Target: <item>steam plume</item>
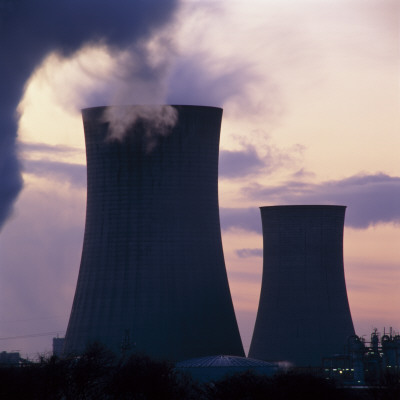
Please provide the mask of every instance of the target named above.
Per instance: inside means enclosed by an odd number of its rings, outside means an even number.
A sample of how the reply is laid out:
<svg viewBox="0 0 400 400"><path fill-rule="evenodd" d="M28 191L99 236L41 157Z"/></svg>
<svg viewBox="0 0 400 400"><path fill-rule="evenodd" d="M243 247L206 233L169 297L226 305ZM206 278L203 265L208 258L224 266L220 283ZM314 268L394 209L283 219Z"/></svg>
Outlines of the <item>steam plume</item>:
<svg viewBox="0 0 400 400"><path fill-rule="evenodd" d="M16 142L17 122L15 110L23 93L25 83L35 69L49 53L56 51L65 56L69 56L88 43L102 43L114 49L127 49L135 43L150 37L154 31L170 21L178 5L178 0L117 1L101 0L61 0L56 2L52 0L0 0L0 74L1 80L0 115L0 228L4 223L12 209L12 205L22 186L20 167L17 159Z"/></svg>
<svg viewBox="0 0 400 400"><path fill-rule="evenodd" d="M155 132L159 135L167 135L169 131L175 124L177 120L177 110L171 106L164 105L162 106L149 106L143 105L133 108L128 106L126 107L108 107L103 117L104 121L109 122L110 126L110 140L117 139L121 139L125 134L128 128L132 126L140 119L146 123L146 130L147 142L146 151L150 152L156 144L157 137L155 137Z"/></svg>

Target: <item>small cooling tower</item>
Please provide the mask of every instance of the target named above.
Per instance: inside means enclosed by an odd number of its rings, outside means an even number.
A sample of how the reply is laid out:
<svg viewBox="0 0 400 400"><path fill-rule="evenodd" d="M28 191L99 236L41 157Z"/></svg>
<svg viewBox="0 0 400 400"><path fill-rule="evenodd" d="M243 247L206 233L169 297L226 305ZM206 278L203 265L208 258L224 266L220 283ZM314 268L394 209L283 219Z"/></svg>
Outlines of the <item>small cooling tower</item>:
<svg viewBox="0 0 400 400"><path fill-rule="evenodd" d="M305 205L303 206L281 206L261 207L264 253L262 286L257 317L249 354L250 357L271 361L289 361L298 366L320 366L324 357L343 352L349 336L354 334L354 330L347 297L345 282L343 260L343 235L345 206Z"/></svg>

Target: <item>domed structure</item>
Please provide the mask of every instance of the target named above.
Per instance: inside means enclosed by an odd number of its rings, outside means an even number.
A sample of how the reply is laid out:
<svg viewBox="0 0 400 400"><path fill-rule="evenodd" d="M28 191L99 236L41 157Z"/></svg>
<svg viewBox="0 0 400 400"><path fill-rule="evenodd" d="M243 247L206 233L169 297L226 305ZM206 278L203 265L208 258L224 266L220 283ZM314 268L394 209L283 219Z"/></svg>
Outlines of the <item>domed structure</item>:
<svg viewBox="0 0 400 400"><path fill-rule="evenodd" d="M196 380L203 382L221 379L226 376L247 371L254 372L263 375L270 376L277 372L278 368L277 364L255 359L243 357L224 355L219 355L215 356L210 356L191 359L179 362L175 364L176 369L180 371L189 373Z"/></svg>

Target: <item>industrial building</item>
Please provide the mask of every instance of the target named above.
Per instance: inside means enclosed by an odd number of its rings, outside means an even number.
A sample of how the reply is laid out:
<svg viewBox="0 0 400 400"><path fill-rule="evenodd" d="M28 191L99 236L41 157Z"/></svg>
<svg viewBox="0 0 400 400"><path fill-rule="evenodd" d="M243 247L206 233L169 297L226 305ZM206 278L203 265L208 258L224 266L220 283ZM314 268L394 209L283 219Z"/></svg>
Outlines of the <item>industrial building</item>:
<svg viewBox="0 0 400 400"><path fill-rule="evenodd" d="M63 338L55 337L52 342L53 356L62 357L63 355L65 339Z"/></svg>
<svg viewBox="0 0 400 400"><path fill-rule="evenodd" d="M346 206L314 205L279 206L261 207L264 251L262 285L256 322L249 353L249 357L270 361L287 361L299 367L312 366L320 366L324 357L335 354L343 354L349 336L354 335L354 330L348 302L345 282L343 260L343 234L345 211Z"/></svg>
<svg viewBox="0 0 400 400"><path fill-rule="evenodd" d="M108 107L91 108L83 110L87 160L87 212L82 256L75 296L65 339L64 353L80 353L90 342L100 342L118 354L129 351L143 352L153 357L176 361L216 354L244 355L229 288L222 249L218 202L218 166L219 140L222 112L221 108L194 106L173 106L178 115L176 123L170 130L159 135L147 120L139 118L120 140L110 138L110 125L105 116ZM128 106L122 111L135 113L135 106ZM149 106L148 112L157 112L157 106ZM149 131L154 141L148 146Z"/></svg>
<svg viewBox="0 0 400 400"><path fill-rule="evenodd" d="M400 335L390 328L390 332L384 332L382 336L375 328L371 334L370 341L365 340L365 338L357 336L350 336L344 353L323 358L323 370L326 378L338 381L343 384L352 385L369 385L373 386L386 384L393 378L398 380L400 375Z"/></svg>
<svg viewBox="0 0 400 400"><path fill-rule="evenodd" d="M15 351L11 352L1 351L0 354L0 367L17 366L21 364L24 361L21 357L19 352Z"/></svg>

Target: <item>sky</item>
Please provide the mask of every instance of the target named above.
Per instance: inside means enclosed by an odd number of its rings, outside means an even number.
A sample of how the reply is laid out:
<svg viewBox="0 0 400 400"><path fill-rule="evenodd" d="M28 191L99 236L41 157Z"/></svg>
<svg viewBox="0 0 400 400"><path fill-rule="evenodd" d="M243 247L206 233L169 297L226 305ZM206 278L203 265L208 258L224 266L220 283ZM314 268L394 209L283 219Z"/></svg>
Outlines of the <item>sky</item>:
<svg viewBox="0 0 400 400"><path fill-rule="evenodd" d="M356 333L368 339L373 328L400 330L400 207L399 26L399 3L395 0L225 0L203 1L186 0L114 2L100 1L58 1L0 0L0 62L2 92L0 104L0 351L18 350L25 356L33 357L50 350L52 337L65 335L79 268L84 229L86 192L85 150L80 108L111 104L187 104L217 106L224 109L220 144L219 197L224 253L233 301L245 350L249 347L258 304L262 270L262 244L260 206L288 204L338 204L347 206L344 236L344 262L349 301Z"/></svg>

